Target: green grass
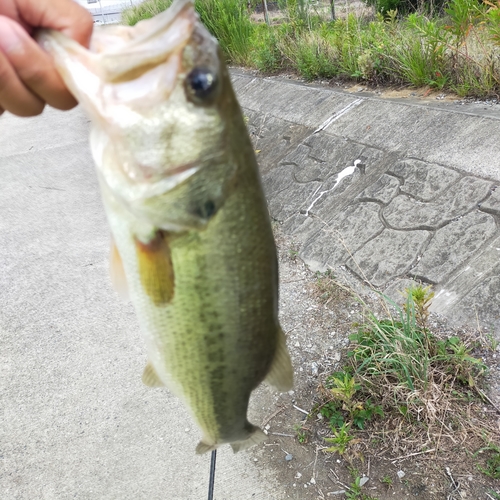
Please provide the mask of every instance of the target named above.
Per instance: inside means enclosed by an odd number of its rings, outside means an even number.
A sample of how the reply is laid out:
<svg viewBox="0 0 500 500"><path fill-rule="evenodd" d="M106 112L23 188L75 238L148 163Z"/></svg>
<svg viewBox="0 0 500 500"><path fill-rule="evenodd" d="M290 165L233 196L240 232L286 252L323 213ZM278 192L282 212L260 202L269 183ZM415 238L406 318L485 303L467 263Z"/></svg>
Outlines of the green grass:
<svg viewBox="0 0 500 500"><path fill-rule="evenodd" d="M443 18L429 18L419 13L400 18L395 11L388 11L385 17L380 14L364 18L351 14L332 22L312 8L308 10L303 1L281 1L287 15L276 24L252 23L244 0L196 0L195 5L203 22L220 43L227 60L231 63L256 68L266 73L293 71L308 80L337 78L354 79L360 82L421 86L428 86L437 90L452 91L462 96L488 96L500 93L500 67L497 63L500 53L500 10L499 6L481 4L474 0L450 0ZM125 23L132 25L142 19L151 17L170 6L171 0L147 0L138 6L125 10L123 17Z"/></svg>
<svg viewBox="0 0 500 500"><path fill-rule="evenodd" d="M399 447L398 442L406 442L402 449L414 449L420 452L439 447L442 426L464 435L477 435L478 430L490 436L496 434L478 419L467 414L474 406L480 414L484 401L484 394L480 386L488 367L473 354L473 349L479 345L477 341L467 342L456 336L438 337L428 329L429 309L433 296L431 289L418 286L405 291L406 302L401 308L384 296L383 301L387 317L379 320L369 309L365 311L366 320L350 338L351 343L346 354L347 361L341 369L328 377L320 387L321 402L313 411L320 414L331 430L326 451L359 456L359 449L354 446L362 435L379 440L391 436L391 446ZM495 478L500 466L498 447L492 443L480 451L488 458L481 471Z"/></svg>

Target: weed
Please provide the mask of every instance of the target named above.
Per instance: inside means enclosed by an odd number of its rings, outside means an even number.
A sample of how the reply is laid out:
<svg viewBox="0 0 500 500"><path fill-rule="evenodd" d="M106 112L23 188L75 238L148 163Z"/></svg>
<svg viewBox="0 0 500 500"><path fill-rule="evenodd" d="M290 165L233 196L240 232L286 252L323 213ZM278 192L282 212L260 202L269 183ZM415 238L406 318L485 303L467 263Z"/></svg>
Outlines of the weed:
<svg viewBox="0 0 500 500"><path fill-rule="evenodd" d="M390 476L386 475L380 479L380 482L385 485L389 489L391 488L393 484L393 480Z"/></svg>
<svg viewBox="0 0 500 500"><path fill-rule="evenodd" d="M349 500L377 500L372 497L362 493L362 484L361 486L362 477L357 469L351 468L350 473L354 481L349 485L348 490L345 494L345 498Z"/></svg>
<svg viewBox="0 0 500 500"><path fill-rule="evenodd" d="M336 452L342 455L346 452L349 446L360 441L350 434L350 424L343 423L338 429L332 430L333 437L328 438L324 438L326 442L332 444L332 445L324 451L328 452Z"/></svg>
<svg viewBox="0 0 500 500"><path fill-rule="evenodd" d="M438 18L426 17L423 10L403 18L400 14L415 10L407 8L414 0L371 0L384 15L380 14L374 19L357 17L352 14L332 22L314 11L313 2L306 0L291 0L279 2L286 15L280 22L269 25L252 23L245 2L238 0L196 0L195 5L203 22L219 42L227 60L235 64L254 67L268 73L284 70L295 71L306 79L341 77L379 83L384 82L400 84L425 85L442 90L451 90L462 95L485 96L500 92L500 68L497 63L500 40L500 9L498 4L486 0L480 4L475 0L451 0L447 5L445 17ZM146 0L141 4L125 10L122 16L126 24L133 25L142 19L149 18L166 9L172 0ZM442 0L436 0L431 4L435 7L442 4Z"/></svg>
<svg viewBox="0 0 500 500"><path fill-rule="evenodd" d="M481 472L490 477L494 479L500 479L500 447L493 444L489 444L488 446L482 448L475 453L474 458L479 454L487 453L488 457L486 461L486 466L484 467L477 465L477 467Z"/></svg>
<svg viewBox="0 0 500 500"><path fill-rule="evenodd" d="M319 272L319 271L315 273L315 287L320 300L324 303L327 303L341 293L341 289L340 288L335 280L335 277L332 271L329 269L323 273Z"/></svg>
<svg viewBox="0 0 500 500"><path fill-rule="evenodd" d="M405 290L407 296L411 295L412 302L415 309L415 318L417 325L421 328L426 328L429 315L429 310L434 294L431 289L430 285L424 288L420 286L411 287Z"/></svg>
<svg viewBox="0 0 500 500"><path fill-rule="evenodd" d="M489 349L494 352L495 352L500 344L500 341L492 334L488 334L487 337L489 344Z"/></svg>
<svg viewBox="0 0 500 500"><path fill-rule="evenodd" d="M488 493L494 500L500 500L500 493L497 492L493 490L489 490Z"/></svg>
<svg viewBox="0 0 500 500"><path fill-rule="evenodd" d="M296 261L299 254L299 247L297 246L298 245L292 244L291 248L289 248L288 254L291 261L295 262Z"/></svg>
<svg viewBox="0 0 500 500"><path fill-rule="evenodd" d="M378 405L374 405L369 398L363 401L353 398L360 388L355 379L350 373L343 371L334 374L327 378L324 391L329 400L324 404L320 410L321 414L328 419L332 430L334 430L342 425L346 420L360 429L364 429L367 422L376 416L383 416L382 406Z"/></svg>
<svg viewBox="0 0 500 500"><path fill-rule="evenodd" d="M304 444L307 443L308 439L308 432L306 428L301 424L300 423L294 425L294 429L295 433L297 439L300 444Z"/></svg>

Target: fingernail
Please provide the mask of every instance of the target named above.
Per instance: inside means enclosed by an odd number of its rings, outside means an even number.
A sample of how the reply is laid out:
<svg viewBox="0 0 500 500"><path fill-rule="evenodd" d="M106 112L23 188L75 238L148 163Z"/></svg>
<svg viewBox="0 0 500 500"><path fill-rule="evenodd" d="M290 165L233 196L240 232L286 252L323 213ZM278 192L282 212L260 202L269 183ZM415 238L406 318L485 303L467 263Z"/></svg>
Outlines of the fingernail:
<svg viewBox="0 0 500 500"><path fill-rule="evenodd" d="M23 41L18 31L14 25L14 21L9 20L5 19L0 19L0 48L4 53L8 53L19 52L23 51ZM21 27L18 28L22 29Z"/></svg>

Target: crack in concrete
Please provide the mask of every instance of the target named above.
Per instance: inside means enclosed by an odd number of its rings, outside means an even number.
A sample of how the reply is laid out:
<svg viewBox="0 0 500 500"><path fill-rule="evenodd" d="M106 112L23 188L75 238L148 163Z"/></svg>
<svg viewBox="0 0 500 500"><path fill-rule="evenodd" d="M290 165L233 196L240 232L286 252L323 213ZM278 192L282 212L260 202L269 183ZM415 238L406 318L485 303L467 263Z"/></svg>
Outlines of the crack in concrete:
<svg viewBox="0 0 500 500"><path fill-rule="evenodd" d="M350 103L342 109L330 117L313 132L313 135L327 128L329 125L337 120L354 108L361 104L365 99L357 99Z"/></svg>

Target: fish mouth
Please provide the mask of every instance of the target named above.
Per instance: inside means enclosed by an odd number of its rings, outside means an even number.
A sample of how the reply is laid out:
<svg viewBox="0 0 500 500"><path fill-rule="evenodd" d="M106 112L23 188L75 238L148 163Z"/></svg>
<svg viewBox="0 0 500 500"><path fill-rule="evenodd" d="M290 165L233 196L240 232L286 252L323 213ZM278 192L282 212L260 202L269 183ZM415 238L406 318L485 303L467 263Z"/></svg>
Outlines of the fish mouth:
<svg viewBox="0 0 500 500"><path fill-rule="evenodd" d="M169 9L150 19L140 21L134 26L106 26L94 29L89 51L62 33L52 30L39 30L36 35L37 41L54 59L57 68L68 87L79 101L87 100L87 96L96 90L94 82L99 79L103 85L131 81L136 79L150 70L167 63L172 56L179 55L189 41L199 20L192 0L176 0Z"/></svg>
<svg viewBox="0 0 500 500"><path fill-rule="evenodd" d="M135 75L163 63L173 54L181 51L192 36L195 26L199 19L194 8L194 0L176 0L169 9L151 19L141 21L132 27L119 26L109 29L96 30L91 42L91 52L100 55L101 76L105 81L114 82L133 79Z"/></svg>

